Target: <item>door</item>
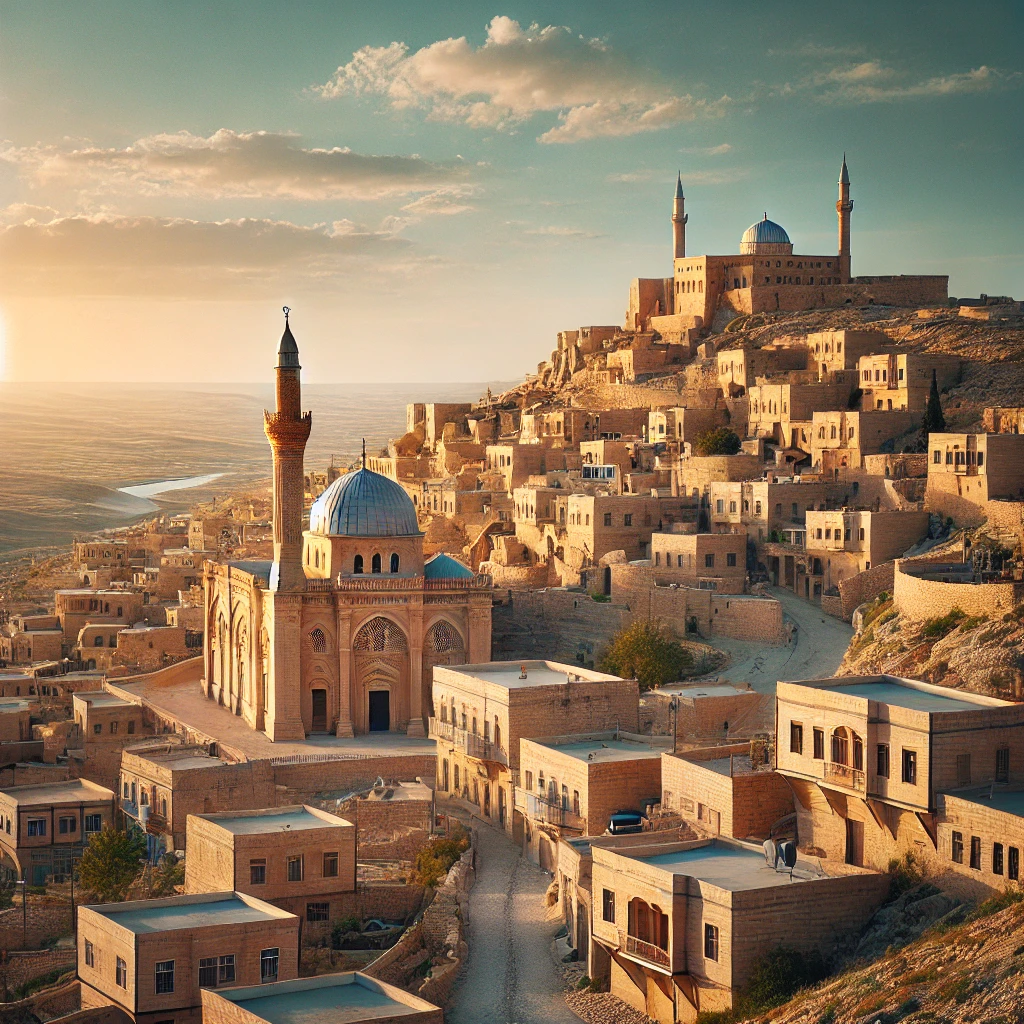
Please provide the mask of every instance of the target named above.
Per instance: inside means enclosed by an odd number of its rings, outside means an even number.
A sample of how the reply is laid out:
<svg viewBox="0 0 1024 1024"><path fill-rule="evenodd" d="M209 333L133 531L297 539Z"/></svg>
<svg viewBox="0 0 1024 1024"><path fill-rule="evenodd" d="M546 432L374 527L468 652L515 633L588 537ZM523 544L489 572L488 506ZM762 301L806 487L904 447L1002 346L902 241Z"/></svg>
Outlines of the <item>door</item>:
<svg viewBox="0 0 1024 1024"><path fill-rule="evenodd" d="M369 692L369 731L390 731L390 692L386 690L375 690Z"/></svg>
<svg viewBox="0 0 1024 1024"><path fill-rule="evenodd" d="M498 801L499 823L504 828L506 824L506 813L505 790L499 786L498 791Z"/></svg>
<svg viewBox="0 0 1024 1024"><path fill-rule="evenodd" d="M863 822L851 819L846 819L846 863L855 866L863 866L864 842L864 829Z"/></svg>
<svg viewBox="0 0 1024 1024"><path fill-rule="evenodd" d="M314 689L311 691L312 703L312 720L311 731L315 733L322 733L327 732L327 691L324 689Z"/></svg>
<svg viewBox="0 0 1024 1024"><path fill-rule="evenodd" d="M489 817L491 812L490 799L490 785L485 783L484 788L484 796L483 813L485 817Z"/></svg>

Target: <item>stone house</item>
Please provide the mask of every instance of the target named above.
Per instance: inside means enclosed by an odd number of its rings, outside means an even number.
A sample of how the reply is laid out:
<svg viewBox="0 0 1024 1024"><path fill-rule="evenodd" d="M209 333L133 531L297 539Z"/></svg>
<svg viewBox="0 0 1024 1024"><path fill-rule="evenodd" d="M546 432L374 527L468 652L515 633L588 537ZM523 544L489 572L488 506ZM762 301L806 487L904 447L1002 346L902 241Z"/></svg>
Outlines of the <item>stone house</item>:
<svg viewBox="0 0 1024 1024"><path fill-rule="evenodd" d="M82 1010L116 1005L135 1022L173 1021L177 1024L201 1024L201 989L265 984L293 979L298 976L299 918L256 898L233 892L222 892L80 907L78 911L77 950Z"/></svg>
<svg viewBox="0 0 1024 1024"><path fill-rule="evenodd" d="M827 382L803 383L775 382L761 378L749 391L748 434L753 437L769 439L786 448L809 452L812 448L812 420L815 412L827 410L842 411L848 408L852 385Z"/></svg>
<svg viewBox="0 0 1024 1024"><path fill-rule="evenodd" d="M857 329L838 330L812 333L807 336L806 341L810 354L811 364L819 368L822 376L833 372L858 368L859 361L862 357L882 352L893 344L893 340L882 331Z"/></svg>
<svg viewBox="0 0 1024 1024"><path fill-rule="evenodd" d="M947 433L929 433L928 446L929 451L927 497L928 507L958 514L958 501L979 507L992 499L1018 498L1024 490L1024 435L1008 433L991 434Z"/></svg>
<svg viewBox="0 0 1024 1024"><path fill-rule="evenodd" d="M861 403L862 410L902 410L923 413L926 407L934 371L939 389L945 389L956 383L960 375L961 361L958 357L934 353L911 353L892 350L888 352L863 356L858 361L858 384L863 393Z"/></svg>
<svg viewBox="0 0 1024 1024"><path fill-rule="evenodd" d="M662 586L676 584L682 586L740 595L745 591L746 575L747 536L739 533L705 533L689 534L670 532L657 532L651 536L651 553L656 584Z"/></svg>
<svg viewBox="0 0 1024 1024"><path fill-rule="evenodd" d="M805 345L781 346L768 345L759 349L723 348L717 353L719 386L726 397L741 395L755 384L757 378L786 371L807 369L809 352Z"/></svg>
<svg viewBox="0 0 1024 1024"><path fill-rule="evenodd" d="M938 795L937 849L931 873L940 877L943 888L956 890L962 887L972 896L1019 885L1021 877L1021 852L1024 848L1024 793L1020 786L988 786L949 791Z"/></svg>
<svg viewBox="0 0 1024 1024"><path fill-rule="evenodd" d="M795 526L804 527L806 515L809 511L826 508L833 498L834 485L820 481L802 480L797 478L740 482L715 482L710 485L710 529L714 532L744 532L754 543L762 543L771 539L772 534Z"/></svg>
<svg viewBox="0 0 1024 1024"><path fill-rule="evenodd" d="M32 739L31 718L32 703L28 699L8 698L0 699L0 743L8 743L21 742Z"/></svg>
<svg viewBox="0 0 1024 1024"><path fill-rule="evenodd" d="M917 681L881 675L778 683L776 766L794 791L801 849L819 855L885 871L891 859L911 853L922 863L936 859L939 794L962 786L1024 784L1024 705Z"/></svg>
<svg viewBox="0 0 1024 1024"><path fill-rule="evenodd" d="M811 445L810 450L814 471L834 480L844 479L846 470L858 470L862 468L864 455L880 454L885 444L920 426L920 414L907 411L815 411L812 418Z"/></svg>

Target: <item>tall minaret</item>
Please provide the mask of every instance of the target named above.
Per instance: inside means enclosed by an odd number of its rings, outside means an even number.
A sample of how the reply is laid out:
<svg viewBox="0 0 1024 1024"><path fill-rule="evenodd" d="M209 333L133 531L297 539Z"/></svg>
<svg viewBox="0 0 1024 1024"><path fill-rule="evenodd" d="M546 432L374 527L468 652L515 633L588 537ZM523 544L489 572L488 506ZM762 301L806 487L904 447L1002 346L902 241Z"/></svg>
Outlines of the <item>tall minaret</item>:
<svg viewBox="0 0 1024 1024"><path fill-rule="evenodd" d="M684 211L684 198L680 172L677 176L677 184L673 204L672 222L673 228L673 241L674 259L685 258L685 228L688 218Z"/></svg>
<svg viewBox="0 0 1024 1024"><path fill-rule="evenodd" d="M848 283L852 280L851 275L851 215L854 203L850 198L850 179L844 154L839 183L839 197L836 207L838 217L839 263L839 272L842 283Z"/></svg>
<svg viewBox="0 0 1024 1024"><path fill-rule="evenodd" d="M302 519L304 488L303 461L304 449L311 430L311 413L301 411L300 367L297 346L288 322L289 308L284 306L286 323L279 346L276 370L276 412L265 411L265 432L273 451L273 525L274 559L269 588L274 591L300 591L304 589L306 580L302 565Z"/></svg>

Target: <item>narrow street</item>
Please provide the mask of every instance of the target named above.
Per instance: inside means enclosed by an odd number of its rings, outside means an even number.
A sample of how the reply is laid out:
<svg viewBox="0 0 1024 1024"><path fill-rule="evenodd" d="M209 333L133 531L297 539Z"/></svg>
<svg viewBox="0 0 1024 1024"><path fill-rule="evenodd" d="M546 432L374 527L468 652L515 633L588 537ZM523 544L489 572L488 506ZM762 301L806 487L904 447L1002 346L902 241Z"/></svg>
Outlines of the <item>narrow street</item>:
<svg viewBox="0 0 1024 1024"><path fill-rule="evenodd" d="M551 952L552 941L561 924L546 918L543 896L551 878L524 858L508 837L489 826L475 821L478 837L477 880L470 894L469 956L444 1019L450 1024L579 1024L579 1018L569 1010L563 999L561 978Z"/></svg>

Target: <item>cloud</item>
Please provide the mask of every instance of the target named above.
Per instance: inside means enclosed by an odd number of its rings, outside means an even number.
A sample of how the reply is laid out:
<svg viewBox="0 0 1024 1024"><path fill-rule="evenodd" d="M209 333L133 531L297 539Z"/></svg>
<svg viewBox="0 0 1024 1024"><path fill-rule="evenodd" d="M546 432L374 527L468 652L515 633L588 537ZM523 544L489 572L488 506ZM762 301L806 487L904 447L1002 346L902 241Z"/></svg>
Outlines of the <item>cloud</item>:
<svg viewBox="0 0 1024 1024"><path fill-rule="evenodd" d="M714 185L730 183L745 179L750 173L747 168L733 167L710 171L682 170L682 178L684 189L691 185ZM675 182L674 174L667 175L662 171L643 170L609 174L606 179L610 184L635 184L661 180L667 195L671 195Z"/></svg>
<svg viewBox="0 0 1024 1024"><path fill-rule="evenodd" d="M808 85L818 90L820 99L827 102L842 103L871 103L988 92L1001 87L1011 87L1020 83L1021 76L1019 72L1008 73L983 65L965 72L960 72L918 80L911 80L908 75L878 60L868 60L857 63L833 67L813 76Z"/></svg>
<svg viewBox="0 0 1024 1024"><path fill-rule="evenodd" d="M548 225L528 229L523 232L527 235L552 237L556 238L593 239L604 237L603 235L567 226L555 225Z"/></svg>
<svg viewBox="0 0 1024 1024"><path fill-rule="evenodd" d="M422 109L430 119L463 123L482 129L511 130L539 113L555 114L558 122L538 138L544 143L565 143L596 138L630 136L720 114L729 102L727 96L713 102L680 94L654 74L613 51L605 42L576 35L566 27L530 25L526 30L512 18L497 16L490 21L485 42L476 48L463 36L438 41L413 52L401 41L382 47L364 46L325 83L312 89L326 100L348 95L381 95L394 111Z"/></svg>
<svg viewBox="0 0 1024 1024"><path fill-rule="evenodd" d="M453 186L439 189L413 200L400 209L416 218L439 215L446 216L461 214L475 209L473 204L466 201L477 194L478 190L467 186Z"/></svg>
<svg viewBox="0 0 1024 1024"><path fill-rule="evenodd" d="M302 200L358 199L368 200L426 192L467 180L471 168L464 162L433 163L418 156L370 155L356 153L347 148L304 148L295 135L262 131L244 132L222 129L206 138L186 131L149 135L124 148L81 147L69 150L47 145L0 150L0 158L18 166L36 186L60 184L91 193L125 192L209 198L280 198Z"/></svg>
<svg viewBox="0 0 1024 1024"><path fill-rule="evenodd" d="M201 221L179 218L103 215L59 216L47 221L29 219L0 229L0 278L3 292L19 294L95 294L217 296L253 291L272 281L314 281L346 275L393 271L396 261L408 262L408 243L385 231L371 231L347 221L305 227L285 221L246 218L218 221Z"/></svg>

